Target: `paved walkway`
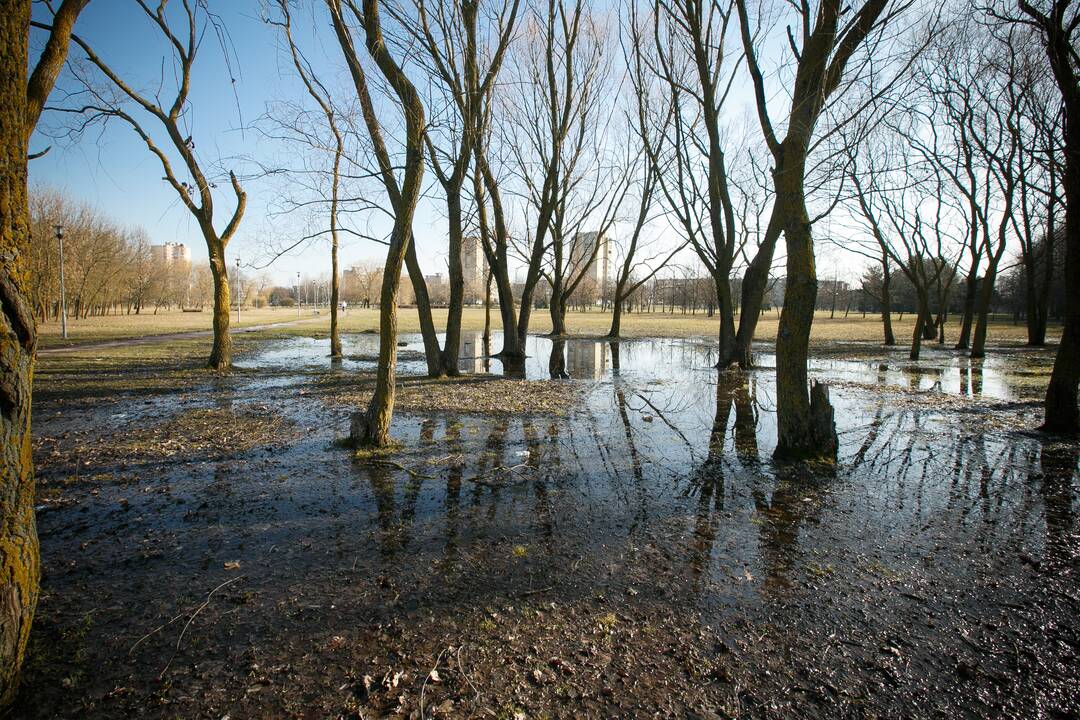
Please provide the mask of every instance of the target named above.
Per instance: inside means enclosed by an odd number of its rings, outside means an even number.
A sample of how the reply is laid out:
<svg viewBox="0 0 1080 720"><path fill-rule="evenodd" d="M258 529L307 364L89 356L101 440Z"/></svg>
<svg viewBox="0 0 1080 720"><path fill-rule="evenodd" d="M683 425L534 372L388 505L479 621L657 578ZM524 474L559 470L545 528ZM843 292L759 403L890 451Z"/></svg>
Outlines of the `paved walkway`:
<svg viewBox="0 0 1080 720"><path fill-rule="evenodd" d="M80 343L64 346L44 348L37 351L38 356L49 355L55 355L90 350L143 345L175 340L185 340L212 336L213 330L201 330L178 333L156 334L138 337L103 341ZM327 320L329 315L318 316L282 322L247 326L238 328L231 328L230 333L234 335L259 331L291 325Z"/></svg>

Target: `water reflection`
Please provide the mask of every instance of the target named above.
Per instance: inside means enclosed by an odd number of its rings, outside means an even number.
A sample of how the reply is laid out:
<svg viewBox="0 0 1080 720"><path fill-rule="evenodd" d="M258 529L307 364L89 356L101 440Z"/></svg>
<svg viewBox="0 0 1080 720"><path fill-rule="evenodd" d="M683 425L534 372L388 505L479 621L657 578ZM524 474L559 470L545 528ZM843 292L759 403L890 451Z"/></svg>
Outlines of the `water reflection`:
<svg viewBox="0 0 1080 720"><path fill-rule="evenodd" d="M566 345L565 340L558 338L553 338L551 345L548 367L550 378L554 380L561 379L568 379L570 376L567 371L566 352Z"/></svg>
<svg viewBox="0 0 1080 720"><path fill-rule="evenodd" d="M1074 483L1077 478L1080 447L1073 443L1065 443L1044 439L1040 449L1041 482L1039 486L1045 510L1046 541L1045 558L1048 571L1055 572L1075 570L1080 551L1080 531L1077 527L1077 514L1074 508Z"/></svg>

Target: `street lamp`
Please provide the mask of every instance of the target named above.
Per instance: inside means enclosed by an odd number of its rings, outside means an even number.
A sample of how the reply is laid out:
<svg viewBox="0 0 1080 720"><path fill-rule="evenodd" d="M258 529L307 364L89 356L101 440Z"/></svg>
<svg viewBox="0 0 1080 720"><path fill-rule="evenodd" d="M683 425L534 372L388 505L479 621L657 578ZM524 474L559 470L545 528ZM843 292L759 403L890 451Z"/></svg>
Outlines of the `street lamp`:
<svg viewBox="0 0 1080 720"><path fill-rule="evenodd" d="M300 273L298 270L297 274L297 278L295 287L295 291L297 308L297 317L299 318L301 314L300 287Z"/></svg>
<svg viewBox="0 0 1080 720"><path fill-rule="evenodd" d="M236 258L236 284L237 306L237 323L240 324L241 318L241 281L240 270L241 262L239 257Z"/></svg>
<svg viewBox="0 0 1080 720"><path fill-rule="evenodd" d="M66 315L66 298L64 268L63 229L63 225L58 224L54 226L55 233L59 246L59 254L60 300L61 306L60 311L62 336L63 340L68 338Z"/></svg>

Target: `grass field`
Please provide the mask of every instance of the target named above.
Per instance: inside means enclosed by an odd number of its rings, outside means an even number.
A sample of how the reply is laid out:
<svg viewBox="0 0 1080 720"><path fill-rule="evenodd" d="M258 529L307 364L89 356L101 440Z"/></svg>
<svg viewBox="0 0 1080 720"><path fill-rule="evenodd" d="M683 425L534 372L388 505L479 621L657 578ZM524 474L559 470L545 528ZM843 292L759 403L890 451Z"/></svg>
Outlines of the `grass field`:
<svg viewBox="0 0 1080 720"><path fill-rule="evenodd" d="M39 343L42 348L187 332L210 331L212 324L211 312L191 313L172 311L153 314L107 316L69 322L69 339L62 341L58 323L39 324ZM713 336L717 333L718 321L705 315L637 314L625 314L622 323L623 337L672 337ZM880 342L882 338L880 317L872 315L829 318L829 312L819 312L814 321L812 341ZM325 333L329 327L328 311L324 309L318 315L305 310L298 318L296 309L267 308L256 310L243 310L240 324L232 314L232 328L296 322L274 330L294 334ZM567 326L572 335L604 336L610 328L610 313L594 312L568 313ZM988 342L1000 344L1023 343L1026 339L1025 326L1001 319L991 322ZM378 329L378 309L351 309L341 319L343 332L373 331ZM759 322L756 338L762 341L775 340L778 323L778 314L771 310ZM907 314L901 319L894 315L893 326L899 344L909 343L914 326L914 316ZM418 316L414 308L402 308L399 314L399 332L419 331ZM466 308L463 320L464 330L482 330L485 312L479 308ZM550 332L551 326L547 309L534 310L529 331L542 334ZM946 342L953 342L959 330L959 322L946 324ZM440 330L445 326L446 309L435 309L435 324ZM1051 327L1048 340L1056 343L1060 327ZM492 309L493 330L499 328L498 312Z"/></svg>

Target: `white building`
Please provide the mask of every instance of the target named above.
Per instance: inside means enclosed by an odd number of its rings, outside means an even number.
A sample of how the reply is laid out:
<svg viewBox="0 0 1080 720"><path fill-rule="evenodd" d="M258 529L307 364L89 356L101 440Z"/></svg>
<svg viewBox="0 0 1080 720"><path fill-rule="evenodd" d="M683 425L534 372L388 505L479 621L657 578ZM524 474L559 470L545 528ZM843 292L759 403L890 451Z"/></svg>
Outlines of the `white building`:
<svg viewBox="0 0 1080 720"><path fill-rule="evenodd" d="M589 259L595 247L596 254L586 276L595 281L596 291L601 298L605 296L611 279L611 242L607 236L598 232L585 232L576 234L570 243L569 270L575 276Z"/></svg>
<svg viewBox="0 0 1080 720"><path fill-rule="evenodd" d="M162 245L152 245L150 249L155 262L167 266L178 264L191 265L191 258L189 249L183 243L166 243Z"/></svg>
<svg viewBox="0 0 1080 720"><path fill-rule="evenodd" d="M483 297L488 265L480 237L470 236L463 238L461 255L465 293L467 302L476 302Z"/></svg>

